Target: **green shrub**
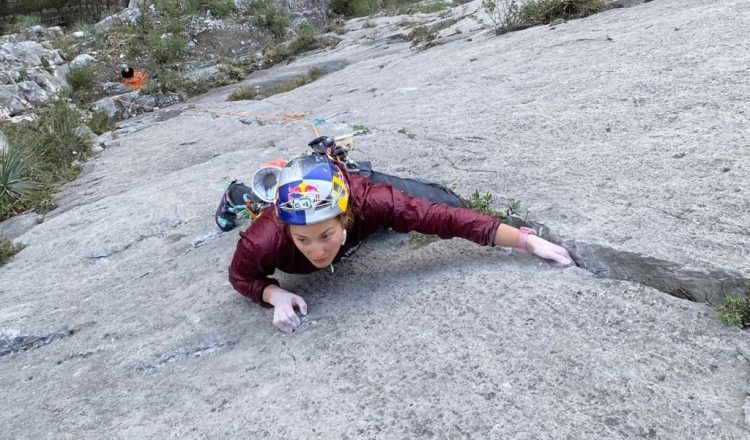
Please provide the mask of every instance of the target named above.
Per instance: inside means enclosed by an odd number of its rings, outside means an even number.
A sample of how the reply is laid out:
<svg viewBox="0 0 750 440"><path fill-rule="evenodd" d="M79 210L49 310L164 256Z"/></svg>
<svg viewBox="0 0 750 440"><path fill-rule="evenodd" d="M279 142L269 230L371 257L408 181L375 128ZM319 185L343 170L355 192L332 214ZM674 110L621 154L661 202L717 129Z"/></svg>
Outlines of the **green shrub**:
<svg viewBox="0 0 750 440"><path fill-rule="evenodd" d="M557 19L566 20L580 18L600 12L607 8L602 0L530 0L525 3L515 0L483 0L482 5L492 21L495 32L499 34L540 24L547 24Z"/></svg>
<svg viewBox="0 0 750 440"><path fill-rule="evenodd" d="M228 101L249 100L253 100L257 98L257 92L255 86L243 86L237 89L236 89L229 95L227 99Z"/></svg>
<svg viewBox="0 0 750 440"><path fill-rule="evenodd" d="M14 243L10 240L4 237L0 237L0 267L6 263L15 255L23 249L25 245L21 243Z"/></svg>
<svg viewBox="0 0 750 440"><path fill-rule="evenodd" d="M274 38L278 40L284 38L291 23L289 16L283 9L276 8L271 0L253 0L248 3L248 13L254 15L254 24L259 27L265 29L271 33Z"/></svg>
<svg viewBox="0 0 750 440"><path fill-rule="evenodd" d="M21 15L16 18L15 23L15 29L19 31L41 24L41 17L36 15Z"/></svg>
<svg viewBox="0 0 750 440"><path fill-rule="evenodd" d="M87 33L91 32L93 28L93 24L83 19L77 19L69 29L73 32L83 32Z"/></svg>
<svg viewBox="0 0 750 440"><path fill-rule="evenodd" d="M521 205L519 201L515 201L508 206L504 211L498 211L491 207L493 195L489 193L482 195L476 190L470 197L470 199L464 203L465 207L503 220L507 220L511 216L519 213Z"/></svg>
<svg viewBox="0 0 750 440"><path fill-rule="evenodd" d="M7 152L2 162L2 166L5 170L0 178L4 181L4 195L0 197L0 220L29 209L46 209L51 207L52 194L57 186L76 177L80 170L80 166L87 156L90 148L90 141L79 136L75 133L80 124L80 114L76 110L69 107L61 98L53 103L37 110L40 122L34 127L12 126L6 132L10 147L11 160Z"/></svg>
<svg viewBox="0 0 750 440"><path fill-rule="evenodd" d="M179 72L175 71L167 71L154 78L141 90L144 94L167 93L177 93L186 97L194 96L206 92L211 88L211 84L204 80L194 80L181 76Z"/></svg>
<svg viewBox="0 0 750 440"><path fill-rule="evenodd" d="M521 9L521 5L515 0L483 0L482 5L492 22L496 34L500 34L519 29L526 26L522 18Z"/></svg>
<svg viewBox="0 0 750 440"><path fill-rule="evenodd" d="M381 4L379 0L332 0L330 3L330 9L336 14L343 15L349 17L361 17L369 15L373 13L379 9Z"/></svg>
<svg viewBox="0 0 750 440"><path fill-rule="evenodd" d="M407 36L407 39L412 42L412 46L416 46L420 45L424 48L433 47L436 43L437 37L439 32L455 24L459 21L456 17L451 19L443 20L431 25L418 25L413 28Z"/></svg>
<svg viewBox="0 0 750 440"><path fill-rule="evenodd" d="M342 35L346 33L345 21L341 19L334 19L324 27L324 32L333 32L339 35Z"/></svg>
<svg viewBox="0 0 750 440"><path fill-rule="evenodd" d="M33 191L38 187L37 183L33 180L31 167L28 159L22 151L14 148L9 148L4 154L0 155L0 221L26 209L26 203L29 202L33 195Z"/></svg>
<svg viewBox="0 0 750 440"><path fill-rule="evenodd" d="M300 77L279 83L261 91L260 94L263 97L268 97L277 94L283 93L313 82L328 73L325 69L315 67L310 69L306 74ZM230 101L259 99L259 94L255 87L251 85L241 87L232 92L226 100Z"/></svg>
<svg viewBox="0 0 750 440"><path fill-rule="evenodd" d="M290 52L294 55L320 48L322 46L318 38L319 30L316 26L309 24L304 24L298 29L295 37L289 45Z"/></svg>
<svg viewBox="0 0 750 440"><path fill-rule="evenodd" d="M267 67L285 60L289 60L297 54L312 50L336 45L337 41L328 40L324 43L317 37L320 31L316 26L307 24L301 26L298 30L296 36L289 43L275 46L269 46L264 49L264 55L263 66Z"/></svg>
<svg viewBox="0 0 750 440"><path fill-rule="evenodd" d="M310 69L304 76L280 83L268 88L261 93L266 97L289 91L313 82L328 73L325 69L315 67Z"/></svg>
<svg viewBox="0 0 750 440"><path fill-rule="evenodd" d="M108 114L104 111L96 111L91 113L91 119L88 124L89 128L95 133L99 135L114 130L116 127L116 121L108 116Z"/></svg>
<svg viewBox="0 0 750 440"><path fill-rule="evenodd" d="M62 174L58 175L59 178L68 178L70 174L68 170L74 162L84 159L89 150L90 146L88 141L75 133L81 123L81 114L61 100L57 100L50 106L43 109L39 112L40 120L39 124L42 131L43 141L36 150L37 156L57 170L63 170ZM74 170L76 175L78 170Z"/></svg>
<svg viewBox="0 0 750 440"><path fill-rule="evenodd" d="M163 38L161 32L152 32L147 35L146 43L147 45L147 53L156 61L161 64L169 64L180 59L186 51L187 47L187 41L184 37L177 35L168 35Z"/></svg>
<svg viewBox="0 0 750 440"><path fill-rule="evenodd" d="M750 327L750 298L746 298L737 296L727 296L723 304L716 306L716 309L719 315L720 320L725 324L729 326L734 326L743 328ZM750 287L748 287L748 291L750 294Z"/></svg>
<svg viewBox="0 0 750 440"><path fill-rule="evenodd" d="M187 0L186 10L187 14L192 15L202 12L209 11L216 17L221 18L226 17L236 10L234 4L231 0Z"/></svg>
<svg viewBox="0 0 750 440"><path fill-rule="evenodd" d="M70 67L67 76L68 81L74 92L90 90L93 87L95 79L95 72L92 66L84 63L83 65Z"/></svg>
<svg viewBox="0 0 750 440"><path fill-rule="evenodd" d="M531 25L536 24L547 24L554 20L559 19L566 20L580 18L600 12L606 8L604 4L601 0L532 0L521 6L521 21L525 24Z"/></svg>

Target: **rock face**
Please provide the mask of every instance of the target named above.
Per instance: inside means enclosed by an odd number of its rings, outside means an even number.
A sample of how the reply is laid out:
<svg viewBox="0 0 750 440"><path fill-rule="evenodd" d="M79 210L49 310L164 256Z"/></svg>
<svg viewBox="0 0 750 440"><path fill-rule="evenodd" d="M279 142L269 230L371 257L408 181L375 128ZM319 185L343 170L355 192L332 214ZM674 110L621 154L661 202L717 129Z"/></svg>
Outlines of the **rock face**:
<svg viewBox="0 0 750 440"><path fill-rule="evenodd" d="M123 7L123 2L119 0L84 0L72 1L50 0L0 0L0 32L6 26L14 23L17 16L24 15L34 15L40 17L43 23L48 25L69 24L82 19L96 19L105 11Z"/></svg>
<svg viewBox="0 0 750 440"><path fill-rule="evenodd" d="M750 343L747 331L722 326L710 305L678 298L701 292L682 277L718 282L704 297L715 304L749 278L750 173L746 36L750 13L744 0L659 0L574 21L496 36L469 17L440 33L437 46L421 52L394 38L405 16L355 20L336 49L309 54L246 79L247 86L304 74L312 67L345 66L304 87L260 101L225 101L235 86L219 89L168 110L155 111L121 123L114 139L59 196L57 210L17 239L28 246L0 271L0 424L9 438L577 438L747 439ZM368 127L373 134L357 137L353 159L371 159L381 171L447 183L465 196L475 191L496 193L498 210L512 199L522 201L523 217L569 248L582 267L561 269L517 251L510 255L455 239L419 245L405 235L387 234L374 238L336 269L305 276L275 274L283 287L304 297L310 309L298 333L283 336L272 327L272 311L250 304L228 285L226 271L238 238L237 232L219 233L212 220L226 181L247 178L266 160L303 154L315 120L319 131L333 136ZM293 114L304 112L307 123L296 123Z"/></svg>
<svg viewBox="0 0 750 440"><path fill-rule="evenodd" d="M64 62L59 52L50 46L33 41L26 41L16 42L6 41L0 44L0 121L12 118L32 110L34 106L46 101L57 95L60 90L67 86L63 73L65 69L57 70Z"/></svg>

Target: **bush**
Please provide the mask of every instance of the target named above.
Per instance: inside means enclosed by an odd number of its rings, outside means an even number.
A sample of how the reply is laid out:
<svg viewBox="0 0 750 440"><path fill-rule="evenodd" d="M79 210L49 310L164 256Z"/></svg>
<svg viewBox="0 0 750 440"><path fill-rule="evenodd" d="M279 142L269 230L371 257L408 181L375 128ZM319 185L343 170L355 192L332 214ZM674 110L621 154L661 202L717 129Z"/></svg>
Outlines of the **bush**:
<svg viewBox="0 0 750 440"><path fill-rule="evenodd" d="M330 8L334 13L350 17L361 17L369 15L379 9L381 3L377 0L332 0L330 3Z"/></svg>
<svg viewBox="0 0 750 440"><path fill-rule="evenodd" d="M108 114L104 111L96 111L91 113L91 119L88 125L91 130L98 135L114 130L116 127L116 121L108 116Z"/></svg>
<svg viewBox="0 0 750 440"><path fill-rule="evenodd" d="M41 110L40 114L40 126L43 137L42 142L36 149L36 156L57 170L66 170L61 174L57 174L58 178L69 178L70 174L67 170L71 167L74 161L78 161L85 157L90 147L88 141L81 137L76 132L81 123L81 116L78 111L70 107L62 100L58 100L48 107Z"/></svg>
<svg viewBox="0 0 750 440"><path fill-rule="evenodd" d="M428 48L437 44L436 41L439 32L457 23L459 19L453 18L444 20L428 26L422 25L418 25L413 28L406 38L411 41L413 46L422 45L423 48Z"/></svg>
<svg viewBox="0 0 750 440"><path fill-rule="evenodd" d="M268 97L276 94L283 93L313 82L326 74L326 70L322 68L311 68L305 75L291 80L279 83L259 92L264 97ZM232 92L227 99L229 101L258 99L259 94L255 86L250 85L241 87Z"/></svg>
<svg viewBox="0 0 750 440"><path fill-rule="evenodd" d="M78 66L74 66L69 69L67 76L68 81L74 92L90 90L93 86L95 79L95 73L93 67L87 64Z"/></svg>
<svg viewBox="0 0 750 440"><path fill-rule="evenodd" d="M727 296L723 304L716 307L720 320L725 324L729 326L734 326L743 328L750 327L750 298L745 298L737 296ZM750 286L748 290L750 293Z"/></svg>
<svg viewBox="0 0 750 440"><path fill-rule="evenodd" d="M283 10L275 7L272 0L253 0L248 3L248 12L254 16L254 24L259 27L268 30L276 40L284 38L288 29L291 25L291 21L287 13Z"/></svg>
<svg viewBox="0 0 750 440"><path fill-rule="evenodd" d="M167 93L177 93L186 97L194 96L206 92L212 87L207 81L201 80L193 80L183 77L177 71L169 71L153 79L141 90L144 94Z"/></svg>
<svg viewBox="0 0 750 440"><path fill-rule="evenodd" d="M167 35L163 38L161 32L152 32L147 35L146 41L148 54L155 60L161 64L169 64L181 58L187 49L187 41L184 37L175 35Z"/></svg>
<svg viewBox="0 0 750 440"><path fill-rule="evenodd" d="M227 99L228 101L249 100L253 100L257 98L258 94L254 86L243 86L237 89L236 89L229 95Z"/></svg>
<svg viewBox="0 0 750 440"><path fill-rule="evenodd" d="M604 3L600 0L532 0L521 7L521 20L527 24L547 24L554 20L560 19L566 20L580 18L600 12L605 9Z"/></svg>
<svg viewBox="0 0 750 440"><path fill-rule="evenodd" d="M193 15L201 12L210 11L215 17L222 18L226 17L236 10L234 4L231 0L187 0L186 12L190 15Z"/></svg>
<svg viewBox="0 0 750 440"><path fill-rule="evenodd" d="M300 27L295 38L285 45L270 46L265 48L263 65L266 67L291 58L300 53L329 46L335 46L338 42L329 40L325 43L318 38L319 29L313 25L306 24Z"/></svg>
<svg viewBox="0 0 750 440"><path fill-rule="evenodd" d="M289 45L290 52L294 55L323 47L322 45L317 37L319 30L315 25L305 24L298 29L297 34Z"/></svg>
<svg viewBox="0 0 750 440"><path fill-rule="evenodd" d="M28 158L22 152L14 148L10 148L4 154L0 155L0 221L26 209L26 204L33 197L33 192L38 186L31 176L32 172Z"/></svg>
<svg viewBox="0 0 750 440"><path fill-rule="evenodd" d="M498 211L491 207L493 195L489 193L482 195L476 190L471 196L469 200L464 203L465 207L503 220L507 220L511 216L519 213L521 205L520 201L514 201L503 211Z"/></svg>
<svg viewBox="0 0 750 440"><path fill-rule="evenodd" d="M547 24L558 19L566 20L580 18L603 11L606 7L602 0L530 0L524 3L514 0L483 0L482 5L492 20L496 34L499 34L540 24Z"/></svg>
<svg viewBox="0 0 750 440"><path fill-rule="evenodd" d="M525 27L521 13L521 7L516 0L483 0L482 5L492 22L496 34L500 34Z"/></svg>
<svg viewBox="0 0 750 440"><path fill-rule="evenodd" d="M21 15L16 18L15 23L15 29L19 31L41 24L41 17L36 15Z"/></svg>
<svg viewBox="0 0 750 440"><path fill-rule="evenodd" d="M308 70L306 75L298 78L280 83L261 92L266 97L281 93L283 93L313 82L328 73L325 69L315 67Z"/></svg>
<svg viewBox="0 0 750 440"><path fill-rule="evenodd" d="M26 245L19 243L14 244L12 241L4 237L0 237L0 266L4 265L7 262L16 254L22 250Z"/></svg>

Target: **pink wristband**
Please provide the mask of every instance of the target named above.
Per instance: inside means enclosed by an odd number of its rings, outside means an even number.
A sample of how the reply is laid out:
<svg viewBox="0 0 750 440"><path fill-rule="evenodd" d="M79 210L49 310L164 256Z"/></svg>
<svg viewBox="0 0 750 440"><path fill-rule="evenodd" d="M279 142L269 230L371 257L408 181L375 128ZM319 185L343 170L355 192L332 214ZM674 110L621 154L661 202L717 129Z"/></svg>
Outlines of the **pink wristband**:
<svg viewBox="0 0 750 440"><path fill-rule="evenodd" d="M525 249L526 247L527 239L529 234L536 235L536 231L530 228L525 227L521 227L517 242L515 247L519 249Z"/></svg>

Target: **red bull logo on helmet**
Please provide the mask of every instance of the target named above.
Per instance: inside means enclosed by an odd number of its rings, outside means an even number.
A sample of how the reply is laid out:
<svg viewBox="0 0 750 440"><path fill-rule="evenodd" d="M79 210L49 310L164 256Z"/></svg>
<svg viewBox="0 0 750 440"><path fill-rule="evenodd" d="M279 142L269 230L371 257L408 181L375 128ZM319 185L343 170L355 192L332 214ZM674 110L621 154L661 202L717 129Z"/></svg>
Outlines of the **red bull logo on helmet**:
<svg viewBox="0 0 750 440"><path fill-rule="evenodd" d="M311 208L320 201L320 194L318 188L315 186L303 182L298 185L289 189L288 192L288 203L296 210L302 210Z"/></svg>

